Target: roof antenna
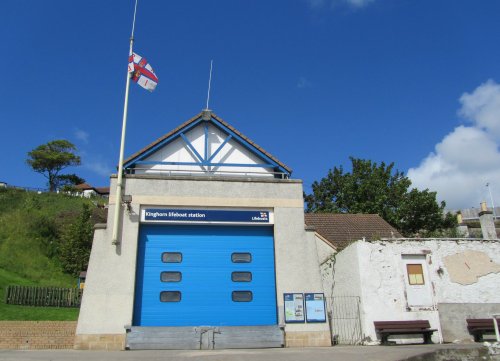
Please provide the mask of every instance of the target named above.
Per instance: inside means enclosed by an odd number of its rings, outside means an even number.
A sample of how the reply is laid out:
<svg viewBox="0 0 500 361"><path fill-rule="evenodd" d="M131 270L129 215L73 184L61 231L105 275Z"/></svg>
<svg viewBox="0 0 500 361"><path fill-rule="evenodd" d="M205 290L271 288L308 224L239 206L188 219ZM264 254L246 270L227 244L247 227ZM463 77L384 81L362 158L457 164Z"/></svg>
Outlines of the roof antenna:
<svg viewBox="0 0 500 361"><path fill-rule="evenodd" d="M212 74L213 64L213 60L211 60L210 67L210 72L209 77L208 88L207 97L206 106L205 110L209 110L209 102L210 98L211 84Z"/></svg>
<svg viewBox="0 0 500 361"><path fill-rule="evenodd" d="M206 104L206 108L202 111L203 115L203 120L207 120L206 121L210 120L211 116L211 111L209 108L210 93L211 87L212 72L213 64L213 60L211 60L210 66L210 70L208 86L207 99Z"/></svg>

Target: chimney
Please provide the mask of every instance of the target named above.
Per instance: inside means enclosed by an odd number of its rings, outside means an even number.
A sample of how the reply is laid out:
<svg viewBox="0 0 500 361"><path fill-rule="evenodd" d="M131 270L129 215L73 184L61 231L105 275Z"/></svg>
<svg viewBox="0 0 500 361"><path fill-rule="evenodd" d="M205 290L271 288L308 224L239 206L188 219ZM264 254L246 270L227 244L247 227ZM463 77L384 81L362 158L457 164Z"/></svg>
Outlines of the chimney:
<svg viewBox="0 0 500 361"><path fill-rule="evenodd" d="M466 225L463 221L463 217L460 211L456 213L457 219L457 224L458 222L457 230L459 234L460 237L469 237L469 232L467 224Z"/></svg>
<svg viewBox="0 0 500 361"><path fill-rule="evenodd" d="M481 210L479 213L479 217L483 238L489 240L493 239L497 239L497 235L493 216L493 212L488 210L487 207L486 202L481 202Z"/></svg>

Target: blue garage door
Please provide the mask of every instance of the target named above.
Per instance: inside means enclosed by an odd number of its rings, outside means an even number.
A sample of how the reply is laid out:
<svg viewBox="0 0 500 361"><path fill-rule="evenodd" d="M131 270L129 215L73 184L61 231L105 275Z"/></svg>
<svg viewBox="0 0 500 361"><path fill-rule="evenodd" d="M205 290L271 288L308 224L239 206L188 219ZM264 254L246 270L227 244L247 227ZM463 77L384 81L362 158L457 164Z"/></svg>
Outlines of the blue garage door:
<svg viewBox="0 0 500 361"><path fill-rule="evenodd" d="M172 226L142 225L140 229L134 312L134 326L242 326L277 325L273 231L272 227L196 226Z"/></svg>

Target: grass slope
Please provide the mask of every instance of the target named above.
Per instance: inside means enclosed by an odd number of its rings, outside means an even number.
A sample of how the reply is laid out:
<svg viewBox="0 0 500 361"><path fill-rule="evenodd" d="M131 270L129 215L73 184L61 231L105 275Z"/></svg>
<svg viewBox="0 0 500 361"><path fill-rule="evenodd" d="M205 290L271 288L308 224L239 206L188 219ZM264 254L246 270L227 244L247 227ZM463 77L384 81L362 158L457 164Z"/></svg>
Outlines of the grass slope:
<svg viewBox="0 0 500 361"><path fill-rule="evenodd" d="M30 285L64 287L76 287L77 280L76 276L65 274L56 255L58 244L55 236L63 224L70 222L81 211L83 203L91 203L90 199L57 194L29 192L11 189L0 189L0 320L76 320L79 309L30 307L9 305L5 305L5 290L8 285Z"/></svg>
<svg viewBox="0 0 500 361"><path fill-rule="evenodd" d="M49 281L41 280L40 282L36 282L21 277L4 269L0 269L0 320L28 320L37 321L41 320L62 321L70 321L77 320L79 312L78 308L37 307L10 305L5 304L5 290L8 285L27 285L50 286L54 285Z"/></svg>

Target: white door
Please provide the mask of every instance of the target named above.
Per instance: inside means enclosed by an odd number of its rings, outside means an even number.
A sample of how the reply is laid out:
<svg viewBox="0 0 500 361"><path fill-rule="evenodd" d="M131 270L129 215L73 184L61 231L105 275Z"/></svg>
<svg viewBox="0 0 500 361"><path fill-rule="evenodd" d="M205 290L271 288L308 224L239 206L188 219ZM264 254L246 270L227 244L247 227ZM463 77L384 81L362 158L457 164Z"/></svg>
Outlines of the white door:
<svg viewBox="0 0 500 361"><path fill-rule="evenodd" d="M424 307L433 305L430 281L429 279L425 255L402 255L403 260L405 279L405 287L407 295L408 307L422 306Z"/></svg>

